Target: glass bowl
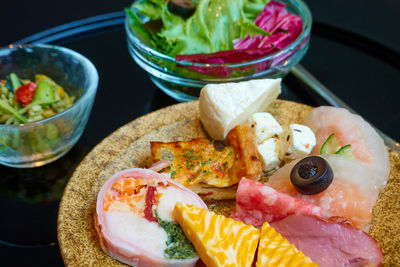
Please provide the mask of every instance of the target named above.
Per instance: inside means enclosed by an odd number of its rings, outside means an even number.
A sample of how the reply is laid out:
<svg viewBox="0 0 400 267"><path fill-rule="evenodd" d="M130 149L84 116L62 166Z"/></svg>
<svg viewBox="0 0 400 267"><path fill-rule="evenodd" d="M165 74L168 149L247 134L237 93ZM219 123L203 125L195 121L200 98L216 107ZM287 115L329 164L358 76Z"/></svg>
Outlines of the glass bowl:
<svg viewBox="0 0 400 267"><path fill-rule="evenodd" d="M213 64L198 63L187 61L176 61L174 57L171 57L161 53L150 47L140 40L134 33L129 26L129 18L127 17L125 21L125 27L127 38L128 49L135 62L149 74L150 78L154 83L158 87L168 95L179 101L188 101L197 99L201 88L207 84L212 83L217 83L236 82L260 78L281 78L287 74L293 66L297 64L303 57L308 49L312 20L311 14L305 3L301 0L281 0L289 11L301 17L303 25L303 29L297 39L283 49L273 54L256 59L239 63ZM216 76L212 76L208 73L219 73L222 75ZM145 17L140 17L144 22L149 19Z"/></svg>
<svg viewBox="0 0 400 267"><path fill-rule="evenodd" d="M84 131L94 100L98 84L98 73L93 64L86 58L78 53L63 47L48 45L20 45L16 46L10 45L9 47L0 49L0 78L4 79L9 73L14 72L23 79L33 79L35 74L44 74L50 77L70 94L76 97L74 104L69 108L51 117L35 122L16 125L10 125L0 124L0 164L8 166L21 168L42 166L59 158L70 150L76 143Z"/></svg>

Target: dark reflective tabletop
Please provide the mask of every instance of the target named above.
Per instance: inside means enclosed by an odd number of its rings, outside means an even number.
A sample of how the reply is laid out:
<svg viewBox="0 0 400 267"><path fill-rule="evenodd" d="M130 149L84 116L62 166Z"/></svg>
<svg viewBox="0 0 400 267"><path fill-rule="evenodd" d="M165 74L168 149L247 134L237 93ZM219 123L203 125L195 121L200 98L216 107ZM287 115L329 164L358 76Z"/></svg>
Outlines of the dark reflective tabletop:
<svg viewBox="0 0 400 267"><path fill-rule="evenodd" d="M58 205L65 185L76 167L86 154L98 143L118 128L132 120L151 111L177 103L154 86L145 73L133 61L127 51L125 35L122 25L114 25L93 31L79 34L53 43L73 49L89 58L97 68L100 77L98 91L91 115L85 131L78 143L63 157L57 161L46 166L33 169L16 169L0 166L0 208L3 212L0 221L0 266L63 266L57 243L57 215ZM342 20L336 24L332 14L324 9L322 18L319 10L324 5L318 1L307 1L318 20L314 25L310 48L307 54L301 63L322 82L350 106L381 130L396 140L400 140L400 112L398 103L400 98L399 86L400 82L398 54L399 37L393 37L388 29L384 29L382 35L374 35L370 38L365 38L368 30L358 27L361 22L356 20L345 11L339 16ZM284 80L283 91L280 98L296 101L315 106L326 104L322 99L312 93L293 76L289 74ZM43 25L53 26L79 18L69 3L65 9L61 3L58 9L61 19L54 14L48 16L53 19L60 23L50 25L41 17L36 20L37 32L45 29ZM101 4L92 10L86 6L77 13L89 16L119 10L124 6L129 5L130 1L116 1L111 9ZM392 15L394 9L400 12L398 4L393 1L385 2L388 16L386 23L399 26L399 18ZM14 33L8 35L9 40L1 45L21 39L36 32L27 32L24 27L19 35ZM13 10L18 1L6 1L0 4L0 9L7 7ZM332 12L336 12L345 1L338 1ZM31 8L39 12L37 6L29 4ZM24 8L20 16L27 15ZM49 11L52 7L57 1L50 4ZM8 15L12 22L16 19ZM37 3L41 8L43 3ZM379 14L386 12L379 10Z"/></svg>

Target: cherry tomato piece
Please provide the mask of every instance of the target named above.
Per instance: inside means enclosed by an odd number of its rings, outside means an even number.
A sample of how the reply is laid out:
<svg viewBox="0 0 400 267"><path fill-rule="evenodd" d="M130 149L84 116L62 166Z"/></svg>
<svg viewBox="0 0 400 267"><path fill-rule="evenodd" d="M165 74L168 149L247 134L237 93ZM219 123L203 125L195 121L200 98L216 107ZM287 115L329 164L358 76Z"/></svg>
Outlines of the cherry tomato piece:
<svg viewBox="0 0 400 267"><path fill-rule="evenodd" d="M28 83L23 85L18 88L15 93L16 93L16 100L24 107L31 103L35 94L37 87L37 86L35 83L31 82Z"/></svg>

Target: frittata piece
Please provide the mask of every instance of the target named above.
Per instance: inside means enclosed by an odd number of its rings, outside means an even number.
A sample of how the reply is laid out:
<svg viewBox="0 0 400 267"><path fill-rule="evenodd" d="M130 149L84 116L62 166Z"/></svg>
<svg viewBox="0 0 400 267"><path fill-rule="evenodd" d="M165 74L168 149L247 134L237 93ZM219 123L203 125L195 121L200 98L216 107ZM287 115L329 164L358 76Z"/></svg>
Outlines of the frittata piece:
<svg viewBox="0 0 400 267"><path fill-rule="evenodd" d="M168 160L173 163L169 166L161 171L169 173L172 179L189 188L203 197L208 196L213 199L235 199L235 187L231 190L226 190L226 188L237 184L242 177L255 180L258 178L262 171L261 163L258 158L254 137L249 125L239 125L230 132L227 137L227 144L220 141L215 141L203 138L199 138L188 141L166 142L151 142L151 152L154 163L163 160ZM223 187L225 190L216 190Z"/></svg>
<svg viewBox="0 0 400 267"><path fill-rule="evenodd" d="M231 170L232 176L236 178L235 184L239 182L241 178L245 177L245 178L253 180L257 180L262 171L261 163L258 157L257 149L254 135L249 124L245 124L243 125L239 125L232 129L229 133L226 138L227 143L231 145L234 149L235 156L235 160Z"/></svg>
<svg viewBox="0 0 400 267"><path fill-rule="evenodd" d="M230 169L233 167L235 157L233 147L225 145L222 143L215 143L211 140L203 138L199 138L188 141L169 142L165 143L161 142L151 142L151 150L153 161L168 160L173 163L162 171L167 172L171 174L171 179L176 181L185 186L190 186L196 184L200 184L217 187L227 187L237 183L241 179L230 173Z"/></svg>
<svg viewBox="0 0 400 267"><path fill-rule="evenodd" d="M252 266L260 234L260 231L254 227L214 213L191 205L182 204L176 203L173 215L175 220L179 223L186 236L194 246L198 254L207 267L227 266L232 267L238 266L243 267L248 267Z"/></svg>
<svg viewBox="0 0 400 267"><path fill-rule="evenodd" d="M317 264L312 262L310 258L306 256L293 245L279 233L274 230L274 228L269 225L267 221L262 226L260 240L258 250L258 256L256 264L257 267L267 267L265 266L284 267L289 266L294 267L299 266L310 267L314 267L318 266Z"/></svg>

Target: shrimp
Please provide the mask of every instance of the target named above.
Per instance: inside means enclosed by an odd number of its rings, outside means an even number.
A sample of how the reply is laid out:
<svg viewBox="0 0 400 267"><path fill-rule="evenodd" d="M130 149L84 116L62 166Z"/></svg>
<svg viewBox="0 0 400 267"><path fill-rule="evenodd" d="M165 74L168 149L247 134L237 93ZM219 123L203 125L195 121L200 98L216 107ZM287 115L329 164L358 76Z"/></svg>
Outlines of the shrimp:
<svg viewBox="0 0 400 267"><path fill-rule="evenodd" d="M341 155L330 154L321 156L329 163L333 171L334 175L332 183L325 191L312 195L304 195L297 191L290 180L290 172L294 166L300 159L291 162L280 169L270 177L266 184L281 192L289 195L312 203L322 208L331 216L338 216L345 217L351 220L357 228L364 229L368 225L372 217L372 208L376 200L379 193L379 188L372 183L365 183L365 179L372 179L373 174L366 169L363 164L354 159Z"/></svg>
<svg viewBox="0 0 400 267"><path fill-rule="evenodd" d="M312 152L313 156L319 154L322 145L329 135L334 133L341 146L350 144L353 156L374 174L371 180L363 182L369 182L374 183L381 190L386 184L390 170L390 161L388 151L381 137L376 132L368 122L358 115L352 114L347 109L323 106L312 110L303 123L314 131L317 141L316 145Z"/></svg>

